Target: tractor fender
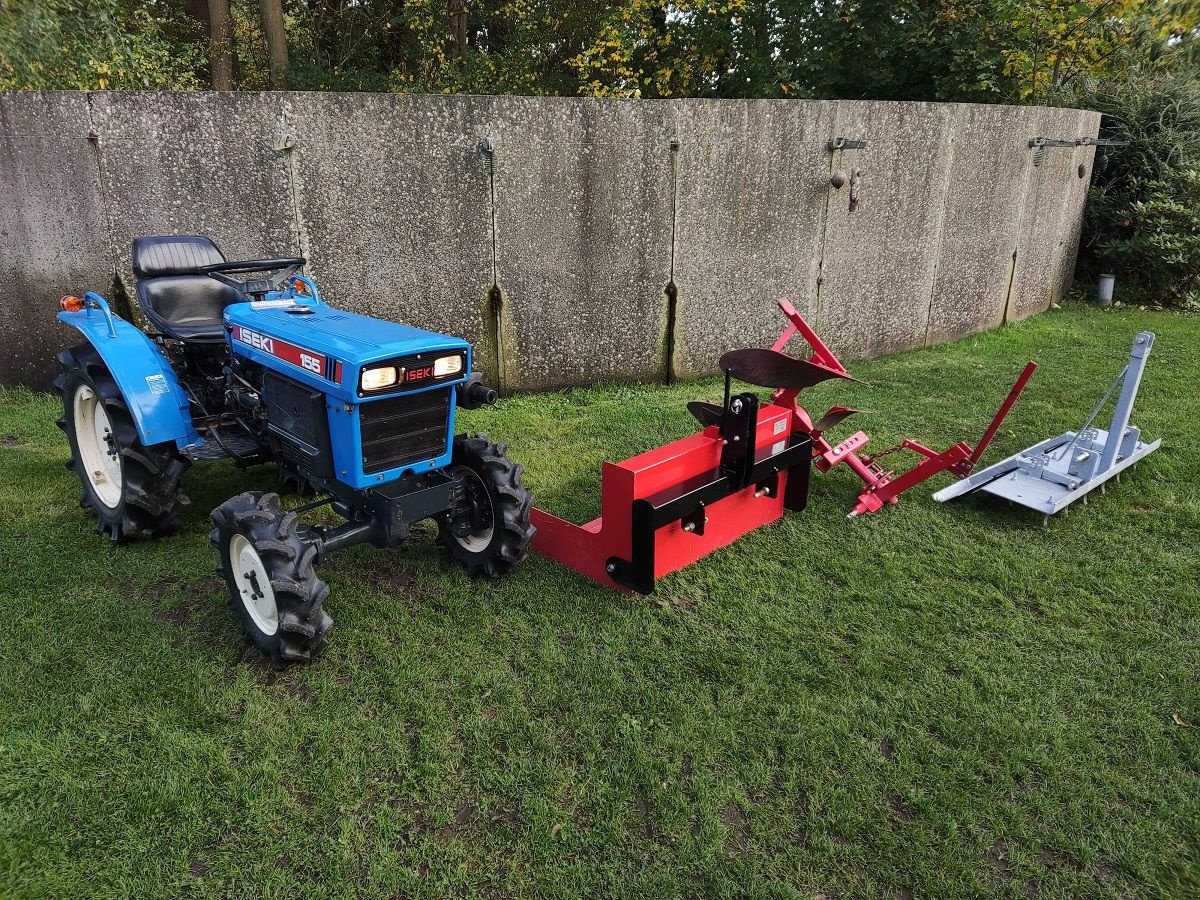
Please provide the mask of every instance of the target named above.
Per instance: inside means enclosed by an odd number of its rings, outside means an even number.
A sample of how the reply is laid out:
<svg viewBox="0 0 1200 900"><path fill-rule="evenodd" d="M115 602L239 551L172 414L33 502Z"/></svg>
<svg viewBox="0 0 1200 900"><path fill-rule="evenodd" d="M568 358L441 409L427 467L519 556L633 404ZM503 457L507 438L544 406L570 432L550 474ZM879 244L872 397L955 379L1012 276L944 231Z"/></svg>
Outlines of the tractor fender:
<svg viewBox="0 0 1200 900"><path fill-rule="evenodd" d="M78 312L61 311L57 316L60 321L80 331L100 355L118 386L135 424L142 442L148 446L174 440L179 451L204 442L191 421L188 398L169 363L152 341L137 327L113 314L104 298L90 291L84 298L91 304Z"/></svg>

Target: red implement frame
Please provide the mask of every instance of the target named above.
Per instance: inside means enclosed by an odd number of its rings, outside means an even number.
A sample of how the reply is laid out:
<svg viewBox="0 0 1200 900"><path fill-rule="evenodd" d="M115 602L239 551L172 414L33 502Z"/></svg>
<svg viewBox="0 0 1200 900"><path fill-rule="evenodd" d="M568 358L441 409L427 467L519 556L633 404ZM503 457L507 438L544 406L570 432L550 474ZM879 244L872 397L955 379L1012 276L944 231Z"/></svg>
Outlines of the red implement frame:
<svg viewBox="0 0 1200 900"><path fill-rule="evenodd" d="M796 401L799 389L777 389L770 398L773 404L792 407L794 431L809 434L813 442L814 463L820 471L827 472L838 463L844 463L866 484L849 516L854 517L897 503L900 494L946 469L960 478L967 477L984 453L1037 367L1032 361L1026 365L982 437L974 448L962 440L940 453L906 437L900 444L872 456L861 452L870 439L865 432L859 431L836 445L831 445L806 412ZM789 301L781 299L777 304L790 322L771 348L779 353L796 334L801 335L813 351L809 362L842 378L852 377ZM899 475L880 466L876 461L885 455L900 450L908 450L925 457L915 467ZM851 412L836 406L819 423L832 416L837 422Z"/></svg>
<svg viewBox="0 0 1200 900"><path fill-rule="evenodd" d="M804 509L813 449L806 434L791 435L791 408L759 403L753 394L743 394L734 400L753 409L741 419L747 444L753 427L753 457L743 456L740 473L734 474L729 467L729 446L726 439L740 441L728 425L710 425L701 432L619 463L604 462L601 475L602 517L580 526L535 508L531 517L537 529L533 549L604 585L649 594L656 579L696 561L716 549L728 545L747 532L781 518L785 509Z"/></svg>

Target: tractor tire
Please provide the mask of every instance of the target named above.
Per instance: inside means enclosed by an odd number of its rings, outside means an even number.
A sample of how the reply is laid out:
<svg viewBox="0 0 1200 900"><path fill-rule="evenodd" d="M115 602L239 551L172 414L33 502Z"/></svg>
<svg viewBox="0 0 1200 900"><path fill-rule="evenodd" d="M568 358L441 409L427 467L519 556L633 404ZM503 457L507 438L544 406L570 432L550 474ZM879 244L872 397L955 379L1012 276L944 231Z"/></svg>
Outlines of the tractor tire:
<svg viewBox="0 0 1200 900"><path fill-rule="evenodd" d="M463 476L468 497L479 519L469 534L460 537L453 532L448 514L438 517L438 542L473 577L485 576L495 578L510 572L525 560L536 530L529 519L533 499L521 482L523 467L508 458L506 444L491 444L485 434L456 435L450 470Z"/></svg>
<svg viewBox="0 0 1200 900"><path fill-rule="evenodd" d="M189 501L179 485L191 461L180 455L173 441L149 446L143 444L121 392L102 358L91 345L85 343L59 353L58 360L63 370L53 383L63 400L64 414L56 423L66 434L72 455L66 467L77 474L84 490L80 504L97 514L96 533L107 534L114 543L164 536L178 531L182 511Z"/></svg>
<svg viewBox="0 0 1200 900"><path fill-rule="evenodd" d="M212 512L214 529L209 537L221 557L217 573L225 579L230 591L229 604L241 621L246 639L256 645L276 669L293 662L308 662L326 646L334 622L322 606L329 593L328 585L316 576L314 569L319 547L300 535L297 526L298 515L281 510L279 496L273 493L247 492L231 498Z"/></svg>

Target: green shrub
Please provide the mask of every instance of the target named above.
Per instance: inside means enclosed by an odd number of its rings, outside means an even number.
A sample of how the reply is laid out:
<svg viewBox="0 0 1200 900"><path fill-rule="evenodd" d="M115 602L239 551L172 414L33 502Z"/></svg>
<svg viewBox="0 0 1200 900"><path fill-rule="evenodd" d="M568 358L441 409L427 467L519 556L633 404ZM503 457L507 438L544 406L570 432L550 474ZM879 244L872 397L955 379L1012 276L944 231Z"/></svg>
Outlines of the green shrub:
<svg viewBox="0 0 1200 900"><path fill-rule="evenodd" d="M0 0L0 90L63 89L198 89L203 83L199 73L206 64L201 31L193 20L150 0Z"/></svg>
<svg viewBox="0 0 1200 900"><path fill-rule="evenodd" d="M1200 303L1200 81L1180 73L1103 83L1072 95L1070 103L1103 113L1100 137L1130 141L1130 145L1109 150L1105 168L1097 154L1096 178L1088 198L1080 250L1079 273L1082 279L1093 280L1102 271L1116 274L1120 293L1127 301L1168 305L1192 305Z"/></svg>

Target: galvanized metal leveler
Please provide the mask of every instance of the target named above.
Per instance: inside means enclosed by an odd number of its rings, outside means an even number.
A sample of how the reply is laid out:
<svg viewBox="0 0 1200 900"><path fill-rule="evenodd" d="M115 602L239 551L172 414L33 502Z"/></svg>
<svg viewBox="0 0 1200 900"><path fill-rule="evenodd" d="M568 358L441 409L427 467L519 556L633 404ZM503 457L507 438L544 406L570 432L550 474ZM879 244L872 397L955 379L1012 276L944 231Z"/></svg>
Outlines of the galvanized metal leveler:
<svg viewBox="0 0 1200 900"><path fill-rule="evenodd" d="M1128 362L1079 430L1048 439L965 478L934 494L934 500L944 502L978 490L1000 497L1042 513L1044 524L1053 515L1121 473L1158 448L1162 439L1149 443L1142 442L1140 429L1130 424L1130 416L1155 336L1152 332L1139 332L1134 339ZM1092 423L1119 387L1120 391L1108 430L1092 427Z"/></svg>

